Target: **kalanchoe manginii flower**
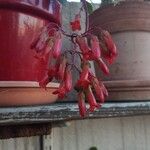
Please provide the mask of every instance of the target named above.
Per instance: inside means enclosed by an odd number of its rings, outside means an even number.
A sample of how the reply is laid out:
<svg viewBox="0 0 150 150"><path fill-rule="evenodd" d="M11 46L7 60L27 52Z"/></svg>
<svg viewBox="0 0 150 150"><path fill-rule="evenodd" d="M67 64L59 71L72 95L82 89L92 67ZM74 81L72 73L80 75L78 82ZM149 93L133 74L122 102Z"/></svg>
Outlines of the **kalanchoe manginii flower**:
<svg viewBox="0 0 150 150"><path fill-rule="evenodd" d="M105 88L101 85L100 84L97 78L96 77L92 77L91 80L92 85L96 94L97 98L100 103L104 103L105 99L104 93L104 89L102 88Z"/></svg>
<svg viewBox="0 0 150 150"><path fill-rule="evenodd" d="M116 46L112 39L112 38L109 32L107 31L102 30L104 31L102 32L104 36L103 36L105 44L106 44L107 49L111 52L112 56L117 56L118 55L117 52Z"/></svg>
<svg viewBox="0 0 150 150"><path fill-rule="evenodd" d="M58 90L57 90L52 93L56 95L57 94L58 94L58 98L63 99L66 95L67 93L64 82L62 82L59 87Z"/></svg>
<svg viewBox="0 0 150 150"><path fill-rule="evenodd" d="M100 84L102 87L104 96L107 97L108 97L108 92L105 86L101 81Z"/></svg>
<svg viewBox="0 0 150 150"><path fill-rule="evenodd" d="M70 22L70 24L72 31L81 30L80 17L80 15L78 13L75 17L74 21Z"/></svg>
<svg viewBox="0 0 150 150"><path fill-rule="evenodd" d="M51 83L51 78L50 78L47 76L46 76L39 82L39 86L42 88L45 88L46 90L46 86L50 81Z"/></svg>
<svg viewBox="0 0 150 150"><path fill-rule="evenodd" d="M86 105L85 101L84 94L81 90L78 94L78 104L80 115L81 117L85 117L87 112Z"/></svg>
<svg viewBox="0 0 150 150"><path fill-rule="evenodd" d="M89 53L91 50L89 46L88 45L86 37L78 36L76 38L76 42L78 45L82 53L84 58L87 60L89 59Z"/></svg>
<svg viewBox="0 0 150 150"><path fill-rule="evenodd" d="M107 66L101 58L97 59L96 61L99 67L105 75L109 75L109 70Z"/></svg>
<svg viewBox="0 0 150 150"><path fill-rule="evenodd" d="M90 110L92 113L95 109L100 107L100 104L97 103L91 88L90 86L85 90L86 98L90 106Z"/></svg>
<svg viewBox="0 0 150 150"><path fill-rule="evenodd" d="M38 59L42 59L41 60L46 62L48 59L52 59L53 55L52 57L52 45L50 41L49 41L46 46L44 50L39 53L36 54L36 56Z"/></svg>
<svg viewBox="0 0 150 150"><path fill-rule="evenodd" d="M41 87L46 88L46 85L55 78L60 84L59 88L52 93L58 95L58 98L63 99L69 91L70 92L73 86L77 90L78 94L78 104L81 117L85 117L87 111L85 103L86 99L90 106L89 109L92 113L96 109L100 107L103 102L108 94L108 92L103 83L97 79L95 75L92 72L90 68L90 61L95 61L104 74L107 75L109 74L109 70L102 58L110 64L116 59L117 53L116 47L109 33L97 27L96 30L100 30L100 33L98 33L98 36L94 35L93 34L95 30L88 27L88 22L87 13L86 11L85 28L85 32L81 33L77 32L75 33L69 34L64 31L62 27L55 23L50 23L46 25L41 31L38 37L34 41L31 45L31 49L35 49L36 57L38 60L37 75L37 79ZM74 21L70 22L70 25L73 31L81 30L80 20L81 16L80 15L85 8L88 8L84 5L88 4L83 1L83 8L81 8L79 12L75 17ZM62 43L62 35L67 36L72 43L72 48L61 51ZM75 87L72 83L72 71L73 67L79 73L79 77L75 83ZM79 63L82 64L80 68L75 62L76 56L80 59Z"/></svg>
<svg viewBox="0 0 150 150"><path fill-rule="evenodd" d="M104 30L102 31L103 39L104 41L108 51L109 51L109 58L107 54L107 57L106 56L104 57L108 58L110 62L113 62L117 56L118 55L116 46L112 39L112 38L109 32Z"/></svg>
<svg viewBox="0 0 150 150"><path fill-rule="evenodd" d="M80 74L79 80L77 82L76 87L80 89L81 87L81 89L85 89L89 86L90 82L88 77L89 75L89 62L88 61L84 61L82 65L82 70Z"/></svg>
<svg viewBox="0 0 150 150"><path fill-rule="evenodd" d="M97 59L101 57L101 49L99 43L98 37L94 35L91 35L90 38L91 38L90 41L92 53L94 59Z"/></svg>
<svg viewBox="0 0 150 150"><path fill-rule="evenodd" d="M65 84L65 88L67 92L71 91L72 87L72 77L71 70L68 68L70 67L66 67L64 79Z"/></svg>
<svg viewBox="0 0 150 150"><path fill-rule="evenodd" d="M52 48L53 52L53 57L56 58L60 57L61 53L62 43L62 33L60 31L56 31L54 37L54 43Z"/></svg>
<svg viewBox="0 0 150 150"><path fill-rule="evenodd" d="M65 71L67 63L67 60L65 56L63 56L60 61L59 68L57 73L58 79L63 80L64 80Z"/></svg>
<svg viewBox="0 0 150 150"><path fill-rule="evenodd" d="M52 79L56 76L57 70L54 65L53 65L49 67L48 71L48 75L50 79Z"/></svg>
<svg viewBox="0 0 150 150"><path fill-rule="evenodd" d="M115 61L116 57L115 55L111 55L113 54L108 51L108 52L103 51L102 53L102 57L110 64L111 64Z"/></svg>

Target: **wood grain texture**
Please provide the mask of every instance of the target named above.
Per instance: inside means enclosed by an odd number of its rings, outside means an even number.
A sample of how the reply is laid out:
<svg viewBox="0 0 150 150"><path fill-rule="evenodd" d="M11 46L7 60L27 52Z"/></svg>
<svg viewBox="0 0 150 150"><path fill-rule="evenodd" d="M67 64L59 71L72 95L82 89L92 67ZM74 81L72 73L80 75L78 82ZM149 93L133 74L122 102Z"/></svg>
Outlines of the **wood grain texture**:
<svg viewBox="0 0 150 150"><path fill-rule="evenodd" d="M17 138L6 140L7 139L3 140L0 140L0 150L41 150L40 147L40 137L28 137L24 138Z"/></svg>
<svg viewBox="0 0 150 150"><path fill-rule="evenodd" d="M74 121L70 123L70 126L61 128L53 128L52 131L53 144L52 145L52 150L89 150L89 148L93 146L97 147L98 150L149 150L150 148L150 115L148 116L138 116L134 117L116 118L95 119L91 120ZM54 142L57 141L57 144Z"/></svg>

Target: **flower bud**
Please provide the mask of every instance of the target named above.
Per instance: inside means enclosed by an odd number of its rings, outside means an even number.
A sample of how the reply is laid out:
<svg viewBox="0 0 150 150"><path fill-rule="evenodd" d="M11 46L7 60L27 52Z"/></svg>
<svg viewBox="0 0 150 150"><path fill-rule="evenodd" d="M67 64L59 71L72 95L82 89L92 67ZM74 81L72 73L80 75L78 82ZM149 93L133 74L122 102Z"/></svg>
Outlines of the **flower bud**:
<svg viewBox="0 0 150 150"><path fill-rule="evenodd" d="M83 56L87 61L89 57L88 52L91 51L91 50L88 45L85 37L79 36L77 36L76 39L76 41L80 49L83 54Z"/></svg>
<svg viewBox="0 0 150 150"><path fill-rule="evenodd" d="M117 51L116 46L111 37L110 33L107 31L103 31L104 37L103 37L105 42L108 49L113 55L117 55Z"/></svg>
<svg viewBox="0 0 150 150"><path fill-rule="evenodd" d="M65 88L68 93L72 88L72 77L71 70L67 68L66 67L65 74L65 82L64 80L65 84Z"/></svg>
<svg viewBox="0 0 150 150"><path fill-rule="evenodd" d="M57 94L58 94L58 98L63 99L65 96L67 92L65 88L64 82L62 83L61 83L58 89L59 90L57 90L52 93L56 95Z"/></svg>
<svg viewBox="0 0 150 150"><path fill-rule="evenodd" d="M84 97L83 92L79 92L78 95L78 104L80 115L81 117L85 117L87 111Z"/></svg>
<svg viewBox="0 0 150 150"><path fill-rule="evenodd" d="M62 43L62 36L60 31L58 31L55 33L54 40L53 49L52 47L53 51L53 56L54 58L58 58L59 57L61 53Z"/></svg>
<svg viewBox="0 0 150 150"><path fill-rule="evenodd" d="M90 111L92 112L96 109L94 108L99 108L100 106L96 101L96 100L90 87L89 86L86 90L86 97L88 102L90 106Z"/></svg>
<svg viewBox="0 0 150 150"><path fill-rule="evenodd" d="M100 58L101 54L101 51L98 38L96 37L98 36L92 35L91 34L91 39L90 44L91 42L91 47L92 53L94 58L96 59Z"/></svg>
<svg viewBox="0 0 150 150"><path fill-rule="evenodd" d="M46 90L46 86L50 81L51 83L52 78L50 78L47 76L46 76L39 82L39 86L42 88L45 88Z"/></svg>
<svg viewBox="0 0 150 150"><path fill-rule="evenodd" d="M77 82L76 87L78 87L82 89L85 89L89 86L90 82L88 78L89 74L89 65L84 62L83 65L82 70L80 74L79 80Z"/></svg>
<svg viewBox="0 0 150 150"><path fill-rule="evenodd" d="M96 61L99 67L103 72L104 74L109 75L109 70L107 66L103 61L101 58L97 59Z"/></svg>
<svg viewBox="0 0 150 150"><path fill-rule="evenodd" d="M57 76L58 74L58 79L63 80L64 80L64 75L66 67L67 61L68 60L64 57L61 58L63 59L61 59L58 71Z"/></svg>

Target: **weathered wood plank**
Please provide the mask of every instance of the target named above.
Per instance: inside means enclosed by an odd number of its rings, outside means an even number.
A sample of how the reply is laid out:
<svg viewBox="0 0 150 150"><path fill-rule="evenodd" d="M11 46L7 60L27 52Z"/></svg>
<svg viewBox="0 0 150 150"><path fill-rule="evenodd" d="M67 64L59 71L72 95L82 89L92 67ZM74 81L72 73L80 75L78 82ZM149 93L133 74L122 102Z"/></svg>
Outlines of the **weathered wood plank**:
<svg viewBox="0 0 150 150"><path fill-rule="evenodd" d="M55 104L39 106L25 107L2 108L0 108L0 125L11 124L40 123L48 122L61 121L72 120L77 119L81 119L79 115L77 103L55 103ZM102 107L102 108L92 113L87 117L85 118L95 118L114 117L120 117L136 115L143 115L150 114L150 102L148 101L145 101L141 102L121 102L105 103Z"/></svg>
<svg viewBox="0 0 150 150"><path fill-rule="evenodd" d="M3 140L0 140L0 150L41 150L40 143L40 137L29 137L25 138L17 138L6 140L7 139Z"/></svg>
<svg viewBox="0 0 150 150"><path fill-rule="evenodd" d="M52 128L52 137L54 142L52 144L52 149L55 150L88 150L92 147L97 147L97 150L149 150L150 148L150 115L146 115L148 116L140 116L130 117L118 118L120 117L114 118L108 118L98 119L88 120L72 121L68 127L58 128ZM57 145L56 143L57 140Z"/></svg>

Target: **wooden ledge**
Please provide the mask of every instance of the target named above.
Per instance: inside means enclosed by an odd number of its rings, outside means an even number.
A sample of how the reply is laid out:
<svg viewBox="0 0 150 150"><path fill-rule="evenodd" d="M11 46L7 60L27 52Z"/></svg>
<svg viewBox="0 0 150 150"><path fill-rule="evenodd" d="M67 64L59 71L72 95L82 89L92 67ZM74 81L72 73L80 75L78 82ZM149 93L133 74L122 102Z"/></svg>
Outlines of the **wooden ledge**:
<svg viewBox="0 0 150 150"><path fill-rule="evenodd" d="M78 112L78 107L76 103L54 103L56 104L39 106L23 107L2 108L0 108L0 126L9 125L38 123L46 123L64 121L81 119ZM102 108L98 110L93 113L89 114L90 115L84 119L100 118L117 117L121 117L139 115L149 115L150 113L150 101L145 101L137 102L133 101L135 102L113 102L105 103L102 107Z"/></svg>

